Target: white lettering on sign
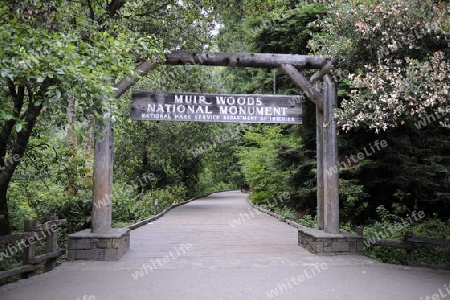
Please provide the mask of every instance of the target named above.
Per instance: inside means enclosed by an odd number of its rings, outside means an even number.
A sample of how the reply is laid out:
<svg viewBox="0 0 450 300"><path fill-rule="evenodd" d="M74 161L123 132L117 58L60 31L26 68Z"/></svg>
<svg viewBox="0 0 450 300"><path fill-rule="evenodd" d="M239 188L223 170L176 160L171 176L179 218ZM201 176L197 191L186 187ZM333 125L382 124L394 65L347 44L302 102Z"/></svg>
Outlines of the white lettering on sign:
<svg viewBox="0 0 450 300"><path fill-rule="evenodd" d="M249 106L254 105L261 106L262 104L262 98L258 97L256 99L256 103L254 97L239 97L238 96L237 101L235 97L228 97L216 96L216 103L219 105L236 105L236 103L239 105L247 105Z"/></svg>
<svg viewBox="0 0 450 300"><path fill-rule="evenodd" d="M257 108L250 106L222 106L222 104L219 108L220 114L227 115L229 114L234 115L259 115L264 116L262 115L271 116L286 116L286 107L255 107Z"/></svg>
<svg viewBox="0 0 450 300"><path fill-rule="evenodd" d="M217 122L282 123L301 124L301 101L293 103L289 102L292 96L282 95L252 95L238 94L234 95L226 94L206 94L184 93L167 93L144 91L133 91L132 118L136 119L157 120L188 121Z"/></svg>
<svg viewBox="0 0 450 300"><path fill-rule="evenodd" d="M214 115L195 115L195 120L219 120L220 118L220 116Z"/></svg>
<svg viewBox="0 0 450 300"><path fill-rule="evenodd" d="M161 104L155 104L149 103L147 108L147 112L150 113L175 113L182 114L186 113L186 109L188 113L192 113L192 114L196 113L209 114L213 113L210 111L208 106L180 105L169 104L165 104L164 106Z"/></svg>
<svg viewBox="0 0 450 300"><path fill-rule="evenodd" d="M141 117L144 119L154 119L152 118L159 119L172 119L172 117L170 115L166 114L156 114L142 113Z"/></svg>
<svg viewBox="0 0 450 300"><path fill-rule="evenodd" d="M175 119L178 120L190 120L192 119L191 116L192 115L175 115Z"/></svg>
<svg viewBox="0 0 450 300"><path fill-rule="evenodd" d="M211 105L212 103L206 101L206 97L202 95L199 95L197 100L197 95L179 95L175 94L174 99L175 99L175 103L197 104L202 104Z"/></svg>

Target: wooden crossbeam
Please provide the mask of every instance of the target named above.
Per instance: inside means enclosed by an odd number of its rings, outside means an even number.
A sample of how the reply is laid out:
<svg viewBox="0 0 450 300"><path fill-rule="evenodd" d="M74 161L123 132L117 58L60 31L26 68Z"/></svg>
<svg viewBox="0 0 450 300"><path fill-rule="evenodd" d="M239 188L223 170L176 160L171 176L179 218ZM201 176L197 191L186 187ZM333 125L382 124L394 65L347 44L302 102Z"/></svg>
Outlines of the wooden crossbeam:
<svg viewBox="0 0 450 300"><path fill-rule="evenodd" d="M199 65L218 66L241 67L272 68L277 68L284 64L288 64L300 69L320 69L327 64L327 58L320 56L315 56L291 54L250 53L230 53L190 51L175 51L165 54L166 61L164 63L167 65Z"/></svg>
<svg viewBox="0 0 450 300"><path fill-rule="evenodd" d="M320 56L315 56L292 54L251 53L234 53L195 51L173 51L170 53L165 54L165 61L161 62L151 61L144 61L133 70L140 76L145 76L160 63L168 65L199 65L218 66L241 67L272 68L278 68L282 65L290 65L298 69L322 69L327 66L330 62L327 58ZM113 97L118 98L131 88L139 79L139 77L129 75L119 81L115 84L115 91Z"/></svg>

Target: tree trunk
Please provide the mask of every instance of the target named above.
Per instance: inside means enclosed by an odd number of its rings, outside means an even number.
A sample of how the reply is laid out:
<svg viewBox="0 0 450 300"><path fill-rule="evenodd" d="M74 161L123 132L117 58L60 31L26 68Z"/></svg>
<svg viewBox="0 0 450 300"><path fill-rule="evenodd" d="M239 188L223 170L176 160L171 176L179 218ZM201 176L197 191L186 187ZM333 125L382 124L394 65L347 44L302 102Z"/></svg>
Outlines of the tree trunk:
<svg viewBox="0 0 450 300"><path fill-rule="evenodd" d="M0 184L0 236L2 235L6 235L10 234L9 214L7 202L7 189L8 185Z"/></svg>
<svg viewBox="0 0 450 300"><path fill-rule="evenodd" d="M7 81L12 104L13 104L15 117L22 119L24 124L22 129L15 135L11 134L16 125L16 121L12 119L5 122L0 128L0 235L8 235L11 231L9 219L9 215L7 193L10 181L11 181L13 174L20 162L20 159L24 154L37 119L41 112L43 107L42 102L37 106L35 100L42 100L47 92L49 86L54 83L54 79L46 78L42 83L35 95L32 90L28 90L28 98L27 110L22 113L22 109L25 96L25 86L22 84L17 86L11 81ZM7 155L9 151L10 155Z"/></svg>

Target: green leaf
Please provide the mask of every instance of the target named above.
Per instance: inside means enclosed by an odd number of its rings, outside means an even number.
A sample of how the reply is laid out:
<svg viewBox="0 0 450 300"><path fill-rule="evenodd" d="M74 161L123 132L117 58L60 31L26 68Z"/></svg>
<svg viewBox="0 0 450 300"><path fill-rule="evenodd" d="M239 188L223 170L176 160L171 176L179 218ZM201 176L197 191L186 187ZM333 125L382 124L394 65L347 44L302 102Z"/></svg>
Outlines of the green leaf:
<svg viewBox="0 0 450 300"><path fill-rule="evenodd" d="M22 129L22 124L21 123L17 123L15 129L16 127L16 132L20 132Z"/></svg>

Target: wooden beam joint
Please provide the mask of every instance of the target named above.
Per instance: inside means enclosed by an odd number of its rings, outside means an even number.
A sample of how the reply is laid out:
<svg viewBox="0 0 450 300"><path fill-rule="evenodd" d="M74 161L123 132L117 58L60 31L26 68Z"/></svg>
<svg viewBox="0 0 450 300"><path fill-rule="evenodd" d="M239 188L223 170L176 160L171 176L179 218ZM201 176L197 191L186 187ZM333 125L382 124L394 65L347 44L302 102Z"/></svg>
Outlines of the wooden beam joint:
<svg viewBox="0 0 450 300"><path fill-rule="evenodd" d="M286 64L282 64L280 67L281 71L288 75L294 82L297 86L301 88L310 100L322 111L323 109L323 97L316 91L314 87L293 65Z"/></svg>
<svg viewBox="0 0 450 300"><path fill-rule="evenodd" d="M317 82L321 80L323 80L323 76L327 74L331 74L333 66L335 66L338 61L338 58L334 58L330 60L321 68L321 69L311 76L310 80L311 84L315 84Z"/></svg>

